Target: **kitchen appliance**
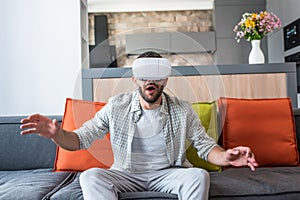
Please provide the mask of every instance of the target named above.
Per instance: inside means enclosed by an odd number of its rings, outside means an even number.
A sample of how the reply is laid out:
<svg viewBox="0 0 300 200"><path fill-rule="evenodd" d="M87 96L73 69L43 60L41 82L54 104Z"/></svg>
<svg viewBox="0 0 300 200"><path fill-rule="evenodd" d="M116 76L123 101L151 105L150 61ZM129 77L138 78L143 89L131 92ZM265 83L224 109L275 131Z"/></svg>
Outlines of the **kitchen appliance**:
<svg viewBox="0 0 300 200"><path fill-rule="evenodd" d="M283 28L284 38L285 61L286 62L295 62L296 64L297 78L297 90L298 96L297 94L298 102L298 107L300 107L300 18L298 18L298 19L287 25Z"/></svg>
<svg viewBox="0 0 300 200"><path fill-rule="evenodd" d="M300 18L298 19L284 27L283 32L284 30L284 50L286 51L290 49L294 48L300 45Z"/></svg>

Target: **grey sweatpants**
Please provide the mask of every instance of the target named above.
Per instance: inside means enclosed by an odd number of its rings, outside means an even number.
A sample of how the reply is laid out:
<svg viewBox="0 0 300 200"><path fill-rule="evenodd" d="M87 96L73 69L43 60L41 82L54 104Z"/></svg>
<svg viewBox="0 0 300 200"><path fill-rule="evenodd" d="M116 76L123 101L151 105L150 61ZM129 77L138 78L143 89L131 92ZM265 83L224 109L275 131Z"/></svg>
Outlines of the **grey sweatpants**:
<svg viewBox="0 0 300 200"><path fill-rule="evenodd" d="M127 172L97 168L93 168L83 172L80 176L80 183L83 193L84 200L91 200L95 199L100 200L118 200L118 192L150 191L155 191L178 194L178 200L207 200L210 184L210 180L208 172L199 168L171 168L143 174L136 174Z"/></svg>

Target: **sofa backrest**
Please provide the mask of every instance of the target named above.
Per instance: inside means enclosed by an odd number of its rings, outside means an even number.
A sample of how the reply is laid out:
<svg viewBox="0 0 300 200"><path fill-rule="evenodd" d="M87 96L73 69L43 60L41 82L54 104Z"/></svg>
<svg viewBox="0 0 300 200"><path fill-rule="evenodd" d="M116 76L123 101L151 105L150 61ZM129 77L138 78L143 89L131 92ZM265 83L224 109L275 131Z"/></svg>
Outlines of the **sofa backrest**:
<svg viewBox="0 0 300 200"><path fill-rule="evenodd" d="M23 170L27 169L48 168L53 168L56 152L56 146L50 139L44 138L34 134L21 136L20 133L20 120L24 118L24 116L8 116L6 117L0 117L0 170ZM294 111L294 115L296 127L298 149L300 149L300 109L295 107ZM50 118L55 118L61 122L63 116L47 116Z"/></svg>
<svg viewBox="0 0 300 200"><path fill-rule="evenodd" d="M51 140L34 134L26 135L20 135L20 120L24 118L24 116L8 116L6 117L0 117L0 170L23 170L27 169L48 168L53 168L55 158L56 150L56 146ZM53 119L55 118L61 122L62 116L47 116Z"/></svg>

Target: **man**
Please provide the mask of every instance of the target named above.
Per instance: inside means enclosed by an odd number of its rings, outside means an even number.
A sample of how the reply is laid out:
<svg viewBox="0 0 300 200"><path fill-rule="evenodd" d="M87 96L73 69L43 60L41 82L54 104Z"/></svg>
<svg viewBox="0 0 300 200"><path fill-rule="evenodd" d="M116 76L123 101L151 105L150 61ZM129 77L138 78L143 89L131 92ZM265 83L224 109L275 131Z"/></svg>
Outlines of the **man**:
<svg viewBox="0 0 300 200"><path fill-rule="evenodd" d="M132 92L118 95L111 98L105 107L96 113L95 117L87 122L80 128L71 132L63 131L55 118L53 121L43 116L36 114L22 120L22 134L36 133L40 135L51 139L58 145L67 150L75 150L88 148L96 139L103 138L109 131L114 157L114 163L109 170L97 168L90 169L82 173L80 177L80 183L82 188L84 199L118 199L118 192L146 191L150 190L177 194L180 200L207 199L210 185L208 172L199 168L185 168L185 141L188 140L198 150L198 155L211 163L222 166L249 166L253 171L257 165L254 156L249 147L237 147L226 151L216 144L212 138L208 137L203 126L188 102L180 100L175 97L171 97L163 92L171 72L171 63L154 52L146 52L138 57L133 64L133 75L132 80L138 89Z"/></svg>

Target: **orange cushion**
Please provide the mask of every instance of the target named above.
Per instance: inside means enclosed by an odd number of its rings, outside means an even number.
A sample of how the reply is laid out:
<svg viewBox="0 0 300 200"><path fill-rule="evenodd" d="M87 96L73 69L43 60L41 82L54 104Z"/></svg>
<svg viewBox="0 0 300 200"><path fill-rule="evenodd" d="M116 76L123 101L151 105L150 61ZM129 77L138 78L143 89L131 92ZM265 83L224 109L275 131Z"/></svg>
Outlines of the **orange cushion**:
<svg viewBox="0 0 300 200"><path fill-rule="evenodd" d="M84 150L72 151L68 151L61 148L57 147L56 157L54 165L54 171L83 171L93 167L108 168L112 165L113 161L113 156L111 146L109 139L109 135L106 137L93 143L93 145L88 149ZM68 131L72 131L78 128L86 121L94 117L95 113L101 109L106 103L102 102L93 102L81 100L76 100L68 98L67 97L65 107L65 112L63 117L62 128Z"/></svg>
<svg viewBox="0 0 300 200"><path fill-rule="evenodd" d="M255 154L255 157L260 166L289 166L298 165L299 161L298 154L294 121L292 110L291 102L289 98L261 99L246 99L224 98L219 98L219 106L221 115L223 122L222 138L223 146L226 149L238 146L249 146Z"/></svg>

